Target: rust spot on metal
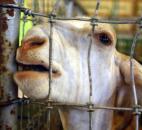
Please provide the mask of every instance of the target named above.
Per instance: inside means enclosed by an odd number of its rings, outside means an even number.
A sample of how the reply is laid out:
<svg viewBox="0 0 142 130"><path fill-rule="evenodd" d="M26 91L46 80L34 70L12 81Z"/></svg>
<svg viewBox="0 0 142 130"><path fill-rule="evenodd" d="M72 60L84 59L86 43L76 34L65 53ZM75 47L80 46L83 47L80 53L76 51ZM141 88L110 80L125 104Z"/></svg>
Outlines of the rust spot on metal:
<svg viewBox="0 0 142 130"><path fill-rule="evenodd" d="M7 21L7 17L3 17L5 16L1 17L0 24L1 33L5 32L8 28Z"/></svg>
<svg viewBox="0 0 142 130"><path fill-rule="evenodd" d="M0 9L0 14L2 14L0 18L0 58L1 62L0 67L0 73L1 73L7 70L6 69L6 68L4 64L4 57L5 57L3 53L4 47L3 47L5 42L4 38L4 34L8 28L7 19L7 17L3 15L6 15L2 13L4 12L3 11L1 7ZM15 4L14 0L0 0L0 3L3 4ZM12 9L7 9L7 11L8 15L13 16L14 14L14 10Z"/></svg>
<svg viewBox="0 0 142 130"><path fill-rule="evenodd" d="M7 9L7 14L10 16L14 16L14 9Z"/></svg>
<svg viewBox="0 0 142 130"><path fill-rule="evenodd" d="M15 3L14 0L0 0L1 3L4 4L14 4Z"/></svg>
<svg viewBox="0 0 142 130"><path fill-rule="evenodd" d="M15 4L14 0L0 0L0 3L3 4ZM7 9L7 11L6 11L9 16L14 16L14 9ZM0 9L0 14L4 14L2 12L2 9Z"/></svg>
<svg viewBox="0 0 142 130"><path fill-rule="evenodd" d="M12 130L12 128L10 126L6 125L5 124L5 129L8 130Z"/></svg>
<svg viewBox="0 0 142 130"><path fill-rule="evenodd" d="M1 61L0 68L0 73L4 72L5 70L6 72L6 69L4 65L4 56L3 51L4 47L3 49L4 41L4 37L3 36L5 32L8 28L7 22L7 18L5 17L1 17L0 24L0 31L1 29L0 34L0 57ZM1 11L1 10L0 9L0 11Z"/></svg>

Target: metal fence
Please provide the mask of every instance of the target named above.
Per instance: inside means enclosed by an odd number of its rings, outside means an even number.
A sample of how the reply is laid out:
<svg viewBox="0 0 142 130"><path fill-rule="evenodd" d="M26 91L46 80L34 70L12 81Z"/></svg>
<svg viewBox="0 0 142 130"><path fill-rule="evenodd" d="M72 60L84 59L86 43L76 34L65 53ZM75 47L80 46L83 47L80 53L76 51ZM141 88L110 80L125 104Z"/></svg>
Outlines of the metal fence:
<svg viewBox="0 0 142 130"><path fill-rule="evenodd" d="M14 104L19 104L19 111L20 115L18 116L19 120L19 125L18 129L23 130L33 130L37 129L40 130L42 127L42 130L45 129L50 130L51 117L51 113L54 108L66 107L69 108L75 108L80 110L87 111L89 115L89 130L92 130L92 113L97 109L101 109L117 111L128 111L132 112L135 116L136 125L135 130L139 130L139 118L142 111L142 107L138 104L137 94L135 85L133 65L133 61L132 61L134 54L137 41L141 33L142 23L142 17L127 19L100 19L97 17L100 4L101 4L101 0L97 0L97 4L94 13L94 17L89 18L59 17L56 14L57 8L58 10L59 0L57 0L56 4L54 5L53 9L49 15L45 15L40 13L35 12L18 4L11 3L11 4L8 3L4 4L0 4L0 10L1 8L12 9L24 13L23 21L24 21L23 27L24 27L28 16L36 17L37 16L46 18L48 20L46 21L50 23L50 33L49 40L50 44L49 51L49 91L47 99L49 100L43 101L33 100L26 98L14 98L7 101L4 101L0 102L0 106L1 108L5 108ZM134 100L134 102L133 107L118 107L100 106L96 106L91 102L92 92L92 83L91 74L90 63L89 56L90 58L91 41L90 43L88 51L88 64L90 88L89 93L89 99L88 103L84 104L85 105L79 104L63 103L59 102L55 102L50 99L50 92L52 85L52 39L53 41L52 36L54 35L52 30L55 21L59 21L60 20L71 20L86 21L90 22L92 26L92 30L94 30L98 23L120 24L134 24L138 25L139 28L135 35L133 39L133 42L131 48L130 60L131 84L133 92ZM26 122L24 122L23 118L26 118ZM43 128L42 126L46 124L44 123L48 124ZM26 108L26 113L24 114L25 110ZM23 31L23 36L24 34L24 29ZM5 129L8 130L10 129Z"/></svg>

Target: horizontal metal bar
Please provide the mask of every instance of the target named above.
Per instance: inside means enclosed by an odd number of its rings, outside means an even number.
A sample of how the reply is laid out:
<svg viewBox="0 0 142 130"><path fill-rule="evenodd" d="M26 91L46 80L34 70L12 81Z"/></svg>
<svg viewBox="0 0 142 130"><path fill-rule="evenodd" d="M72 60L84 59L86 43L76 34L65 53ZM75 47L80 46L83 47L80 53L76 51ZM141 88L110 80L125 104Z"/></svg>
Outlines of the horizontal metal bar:
<svg viewBox="0 0 142 130"><path fill-rule="evenodd" d="M54 17L52 17L53 22L54 21L59 20L72 20L85 21L92 22L92 25L98 23L102 23L117 24L141 24L142 22L142 17L132 18L134 17L127 19L99 19L94 17L90 18L85 17L83 18L76 18L72 17L68 18L64 17L56 17L56 15L55 14L51 14L47 15L35 12L34 12L31 10L27 8L12 4L0 4L0 8L6 8L19 9L19 10L27 15L38 16L44 17L50 19L51 19L51 15L54 15Z"/></svg>
<svg viewBox="0 0 142 130"><path fill-rule="evenodd" d="M0 102L0 107L2 107L13 104L22 103L27 104L29 103L43 105L48 106L49 104L49 102L47 101L43 101L31 100L27 98L23 98L23 99L18 98L7 102ZM70 107L77 108L87 111L91 110L89 109L89 105L88 103L84 104L79 104L69 103L65 103L50 101L52 107ZM133 111L134 113L135 107L136 106L132 107L134 106L130 107L116 107L106 106L94 105L96 106L92 106L91 111L95 111L97 109L113 110L116 111ZM142 106L140 106L137 108L139 111L140 112L142 112Z"/></svg>

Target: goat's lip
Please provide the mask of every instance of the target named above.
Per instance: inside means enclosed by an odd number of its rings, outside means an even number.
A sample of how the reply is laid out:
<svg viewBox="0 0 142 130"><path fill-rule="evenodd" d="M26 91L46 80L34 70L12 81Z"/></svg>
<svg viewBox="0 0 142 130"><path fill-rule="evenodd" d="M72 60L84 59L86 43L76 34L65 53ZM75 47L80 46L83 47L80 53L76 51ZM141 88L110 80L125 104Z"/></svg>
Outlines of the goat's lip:
<svg viewBox="0 0 142 130"><path fill-rule="evenodd" d="M28 75L30 71L30 73L39 72L39 74L41 73L45 73L49 74L50 73L50 69L49 66L45 66L40 64L35 65L29 64L31 65L24 64L20 64L21 68L22 68L21 71L15 73L23 73L21 72L26 73L26 71ZM53 77L58 77L62 74L61 73L59 69L56 68L58 67L52 66L51 71L51 73Z"/></svg>

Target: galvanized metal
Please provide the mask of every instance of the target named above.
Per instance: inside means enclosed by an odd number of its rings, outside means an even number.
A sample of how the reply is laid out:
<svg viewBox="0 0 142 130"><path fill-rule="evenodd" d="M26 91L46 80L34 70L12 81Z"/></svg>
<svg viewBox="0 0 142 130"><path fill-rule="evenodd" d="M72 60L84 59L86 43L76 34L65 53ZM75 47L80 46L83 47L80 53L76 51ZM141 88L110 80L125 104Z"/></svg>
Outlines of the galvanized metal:
<svg viewBox="0 0 142 130"><path fill-rule="evenodd" d="M66 4L68 1L68 6L66 8L67 12L66 10L66 17L72 17L73 15L74 5L74 3L75 5L74 0L66 0Z"/></svg>
<svg viewBox="0 0 142 130"><path fill-rule="evenodd" d="M130 74L131 72L130 77L131 81L131 85L133 92L133 97L134 101L132 102L134 102L134 106L138 106L138 100L136 88L135 83L134 75L134 71L133 67L134 69L133 60L134 55L136 44L136 43L139 37L142 33L141 31L142 30L138 31L137 32L135 35L134 40L133 38L133 43L131 47L130 62ZM136 128L136 130L139 130L139 118L141 113L138 111L137 112L137 108L136 108L135 112L135 116L136 124L135 122Z"/></svg>
<svg viewBox="0 0 142 130"><path fill-rule="evenodd" d="M102 23L117 24L139 24L137 25L141 24L142 20L142 17L133 18L127 19L129 18L117 19L105 19L101 18L101 19L95 17L89 18L86 17L82 18L68 17L70 18L64 17L60 17L56 16L58 17L54 17L53 22L55 21L62 20L66 20L64 21L69 20L85 21L92 22L92 25L94 22L94 24L98 23ZM30 9L23 7L21 7L17 5L12 4L8 4L4 5L5 4L0 4L0 7L7 8L11 8L20 10L20 11L29 14L27 15L37 16L44 17L48 19L49 18L50 20L49 15L44 14L35 12Z"/></svg>
<svg viewBox="0 0 142 130"><path fill-rule="evenodd" d="M0 102L7 101L14 99L17 97L17 89L13 81L13 74L16 70L15 56L16 46L18 45L19 21L20 12L17 10L12 9L8 9L0 8L0 51L0 93ZM16 104L12 104L14 105L7 106L0 108L0 130L16 130L17 126L17 106ZM0 0L0 4L16 4L21 2L21 0Z"/></svg>

